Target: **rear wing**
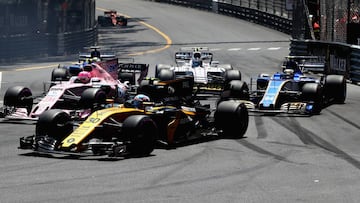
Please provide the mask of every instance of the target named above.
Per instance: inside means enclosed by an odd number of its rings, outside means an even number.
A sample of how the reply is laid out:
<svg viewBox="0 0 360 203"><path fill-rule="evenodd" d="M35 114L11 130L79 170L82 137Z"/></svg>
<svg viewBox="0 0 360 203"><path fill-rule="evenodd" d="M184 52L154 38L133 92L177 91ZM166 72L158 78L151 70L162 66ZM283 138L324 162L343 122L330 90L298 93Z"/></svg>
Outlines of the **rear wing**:
<svg viewBox="0 0 360 203"><path fill-rule="evenodd" d="M192 59L194 52L187 52L181 51L183 52L176 52L175 55L175 62L186 61L188 61ZM211 61L213 57L213 54L210 52L197 52L200 53L200 59L203 60L207 60Z"/></svg>
<svg viewBox="0 0 360 203"><path fill-rule="evenodd" d="M326 65L325 58L324 56L286 56L282 66L283 70L286 69L289 64L293 64L298 66L302 72L308 72L321 73L325 73L326 69Z"/></svg>
<svg viewBox="0 0 360 203"><path fill-rule="evenodd" d="M119 73L123 72L138 73L139 75L138 79L137 80L138 84L147 76L149 67L149 64L139 63L119 63L118 70Z"/></svg>

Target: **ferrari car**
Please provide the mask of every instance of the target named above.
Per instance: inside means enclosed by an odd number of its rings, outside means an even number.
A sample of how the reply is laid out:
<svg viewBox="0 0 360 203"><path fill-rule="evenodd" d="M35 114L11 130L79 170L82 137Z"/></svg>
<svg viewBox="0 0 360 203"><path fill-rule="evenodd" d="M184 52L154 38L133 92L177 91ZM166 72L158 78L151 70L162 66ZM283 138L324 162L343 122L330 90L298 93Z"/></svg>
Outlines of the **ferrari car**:
<svg viewBox="0 0 360 203"><path fill-rule="evenodd" d="M241 80L241 73L239 70L235 70L230 64L221 64L217 61L213 61L213 55L207 47L184 47L180 49L180 51L175 53L175 58L176 64L175 66L163 64L157 64L155 68L155 77L165 80L187 76L193 77L196 87L201 87L207 89L217 88L221 90L224 84L229 81L234 79ZM172 73L164 74L160 74L160 72L165 69L172 70Z"/></svg>
<svg viewBox="0 0 360 203"><path fill-rule="evenodd" d="M45 96L38 98L34 97L30 89L23 86L14 86L9 88L5 93L1 116L7 119L14 119L37 120L40 114L50 109L61 109L71 115L75 118L82 119L86 118L94 107L97 106L105 105L107 101L123 102L127 99L130 86L128 81L121 82L118 77L123 77L123 75L118 72L118 67L113 65L112 63L106 65L111 66L104 69L106 62L89 64L84 72L89 74L89 81L82 82L80 76L73 76L67 81L62 81L52 82L50 88L45 92ZM37 102L33 102L37 99L41 100ZM147 73L147 69L142 71Z"/></svg>
<svg viewBox="0 0 360 203"><path fill-rule="evenodd" d="M233 99L235 98L243 100L250 112L254 112L266 114L291 113L305 115L310 115L319 114L324 107L335 102L341 104L345 102L346 96L346 78L342 75L328 75L324 74L324 65L318 62L314 63L307 61L304 63L289 63L283 66L283 71L271 75L263 73L258 75L259 76L250 80L250 87L247 83L240 81L231 81L227 86L222 96L222 100Z"/></svg>
<svg viewBox="0 0 360 203"><path fill-rule="evenodd" d="M128 19L124 16L123 15L119 15L116 10L110 10L108 11L104 11L104 15L102 16L98 16L98 23L99 25L104 27L109 26L127 26Z"/></svg>
<svg viewBox="0 0 360 203"><path fill-rule="evenodd" d="M160 143L174 146L177 143L206 136L228 136L234 138L240 138L244 136L248 126L248 111L244 104L232 101L224 101L219 103L216 109L212 109L207 105L203 105L194 101L193 88L193 80L188 77L169 81L145 80L139 88L138 95L121 105L103 109L93 112L83 123L75 124L67 114L60 110L50 110L42 114L36 124L35 135L20 138L20 148L33 150L40 153L59 154L81 156L96 155L115 156L147 156L155 149L156 143Z"/></svg>

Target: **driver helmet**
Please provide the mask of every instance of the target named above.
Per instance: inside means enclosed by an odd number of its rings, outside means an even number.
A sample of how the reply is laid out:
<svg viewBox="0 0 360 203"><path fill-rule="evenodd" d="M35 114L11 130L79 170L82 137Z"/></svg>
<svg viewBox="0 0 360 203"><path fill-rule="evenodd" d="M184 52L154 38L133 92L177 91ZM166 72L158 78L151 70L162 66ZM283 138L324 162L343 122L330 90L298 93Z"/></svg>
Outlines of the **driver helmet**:
<svg viewBox="0 0 360 203"><path fill-rule="evenodd" d="M86 83L90 82L91 77L91 73L86 71L82 71L78 74L78 78L82 83Z"/></svg>
<svg viewBox="0 0 360 203"><path fill-rule="evenodd" d="M139 94L135 96L133 100L133 106L136 108L141 108L143 103L144 102L149 102L150 100L151 99L147 96L143 94Z"/></svg>

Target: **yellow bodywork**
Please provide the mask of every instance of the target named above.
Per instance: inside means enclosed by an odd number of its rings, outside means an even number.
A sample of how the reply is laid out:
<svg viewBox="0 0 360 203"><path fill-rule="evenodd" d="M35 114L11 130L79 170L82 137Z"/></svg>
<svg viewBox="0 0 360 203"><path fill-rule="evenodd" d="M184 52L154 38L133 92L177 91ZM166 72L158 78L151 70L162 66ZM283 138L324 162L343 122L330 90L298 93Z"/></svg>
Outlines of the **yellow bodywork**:
<svg viewBox="0 0 360 203"><path fill-rule="evenodd" d="M118 106L120 107L115 107L99 110L93 113L77 128L68 136L63 140L60 146L62 148L69 148L70 146L77 145L83 141L87 136L91 134L98 125L110 116L114 114L124 113L122 114L126 115L126 117L130 114L140 114L144 113L144 110L132 108L122 108L122 106Z"/></svg>

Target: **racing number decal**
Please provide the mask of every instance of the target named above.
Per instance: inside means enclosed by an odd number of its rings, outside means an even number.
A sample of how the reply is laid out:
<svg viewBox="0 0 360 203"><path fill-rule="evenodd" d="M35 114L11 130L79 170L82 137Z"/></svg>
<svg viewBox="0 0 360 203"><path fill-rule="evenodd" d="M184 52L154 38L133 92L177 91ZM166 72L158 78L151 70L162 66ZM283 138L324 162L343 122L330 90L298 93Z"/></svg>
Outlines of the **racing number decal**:
<svg viewBox="0 0 360 203"><path fill-rule="evenodd" d="M96 123L100 121L100 118L89 118L88 122L92 123Z"/></svg>

